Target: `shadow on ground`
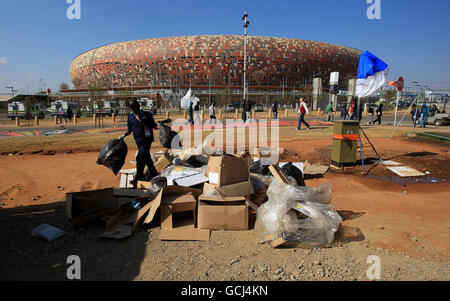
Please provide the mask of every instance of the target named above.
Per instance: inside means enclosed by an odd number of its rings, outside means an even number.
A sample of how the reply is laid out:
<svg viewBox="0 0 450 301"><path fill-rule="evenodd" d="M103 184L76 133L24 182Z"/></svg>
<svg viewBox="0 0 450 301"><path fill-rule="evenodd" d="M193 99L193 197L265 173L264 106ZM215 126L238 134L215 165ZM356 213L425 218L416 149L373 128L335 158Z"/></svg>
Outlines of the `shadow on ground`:
<svg viewBox="0 0 450 301"><path fill-rule="evenodd" d="M127 239L118 241L99 239L98 235L104 231L104 223L100 222L77 229L73 228L66 217L65 210L65 202L46 205L20 207L9 209L0 209L0 239L2 243L0 250L0 280L39 280L43 281L50 280L54 281L67 280L66 272L70 264L66 263L68 256L73 255L79 256L81 261L81 280L133 280L139 274L141 263L145 255L146 246L149 232L144 230ZM32 236L31 231L42 223L46 223L63 230L67 232L65 236L51 243Z"/></svg>

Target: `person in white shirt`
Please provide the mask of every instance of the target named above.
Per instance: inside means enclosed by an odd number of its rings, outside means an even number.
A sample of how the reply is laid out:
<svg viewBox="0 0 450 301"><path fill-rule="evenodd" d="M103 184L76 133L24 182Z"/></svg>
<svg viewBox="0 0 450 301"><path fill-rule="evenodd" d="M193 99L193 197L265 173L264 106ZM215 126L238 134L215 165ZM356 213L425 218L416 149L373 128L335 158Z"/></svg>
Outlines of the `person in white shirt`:
<svg viewBox="0 0 450 301"><path fill-rule="evenodd" d="M307 129L309 129L311 128L310 124L306 122L304 118L305 116L305 115L309 114L309 111L307 105L304 101L302 97L300 99L300 103L299 110L297 113L298 116L299 114L298 126L296 130L300 130L301 128L301 123L303 123L306 125Z"/></svg>

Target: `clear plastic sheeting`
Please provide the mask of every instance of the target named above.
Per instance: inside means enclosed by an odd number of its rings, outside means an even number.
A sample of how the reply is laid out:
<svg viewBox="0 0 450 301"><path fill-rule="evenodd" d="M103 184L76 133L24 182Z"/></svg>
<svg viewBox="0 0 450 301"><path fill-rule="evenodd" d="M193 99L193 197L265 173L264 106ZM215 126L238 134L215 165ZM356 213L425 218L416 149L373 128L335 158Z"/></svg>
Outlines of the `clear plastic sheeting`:
<svg viewBox="0 0 450 301"><path fill-rule="evenodd" d="M207 172L207 167L206 165L199 168L194 168L182 166L171 165L166 168L165 169L161 174L161 176L166 177L173 176L178 174L182 174L187 172L194 171L198 172L203 175L206 176Z"/></svg>
<svg viewBox="0 0 450 301"><path fill-rule="evenodd" d="M331 183L316 187L300 187L281 183L273 180L268 189L267 193L269 200L258 208L257 219L255 225L255 229L259 238L263 242L281 237L290 242L296 242L302 247L319 247L333 242L335 233L339 228L342 219L333 207L329 205L331 200L331 191L332 187Z"/></svg>

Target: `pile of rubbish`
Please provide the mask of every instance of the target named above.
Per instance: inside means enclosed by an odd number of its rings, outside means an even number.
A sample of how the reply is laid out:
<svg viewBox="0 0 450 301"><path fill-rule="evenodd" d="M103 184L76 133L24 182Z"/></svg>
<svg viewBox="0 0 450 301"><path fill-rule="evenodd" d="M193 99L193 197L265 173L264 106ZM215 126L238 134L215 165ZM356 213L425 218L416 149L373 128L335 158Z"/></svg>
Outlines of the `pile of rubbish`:
<svg viewBox="0 0 450 301"><path fill-rule="evenodd" d="M332 187L330 183L317 187L305 187L304 174L327 171L321 166L313 166L306 162L282 162L269 166L262 164L262 151L258 150L236 155L214 152L218 155L207 155L202 153L203 146L186 150L172 149L151 154L159 176L150 179L147 171L146 180L135 182L136 169L122 170L127 153L127 147L123 139L109 141L100 152L97 163L107 166L116 174L121 173L120 188L113 188L67 194L67 215L75 227L97 220L105 221L106 231L99 237L114 239L122 239L130 236L145 225L161 226L159 240L188 240L209 241L211 230L249 230L249 215L256 214L255 231L261 243L268 242L274 247L291 244L307 248L321 247L332 243L342 220L338 213L330 204ZM168 136L171 140L175 135L168 133L164 137Z"/></svg>

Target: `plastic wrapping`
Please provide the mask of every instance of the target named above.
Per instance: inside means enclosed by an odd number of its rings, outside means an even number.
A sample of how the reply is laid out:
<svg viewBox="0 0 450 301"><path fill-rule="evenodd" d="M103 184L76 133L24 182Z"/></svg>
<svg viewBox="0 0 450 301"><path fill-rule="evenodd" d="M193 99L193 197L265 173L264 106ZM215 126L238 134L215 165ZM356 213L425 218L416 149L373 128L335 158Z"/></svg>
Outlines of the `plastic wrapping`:
<svg viewBox="0 0 450 301"><path fill-rule="evenodd" d="M115 139L107 142L103 147L100 152L96 164L103 165L111 169L116 176L124 165L128 150L127 144L125 143L123 139Z"/></svg>
<svg viewBox="0 0 450 301"><path fill-rule="evenodd" d="M258 236L261 241L267 241L269 236L271 240L282 236L286 241L295 242L305 247L319 247L331 243L334 239L334 234L338 229L342 219L333 207L329 205L331 198L331 184L325 184L319 187L298 187L288 184L279 183L278 181L272 181L267 192L269 200L259 207L255 227Z"/></svg>
<svg viewBox="0 0 450 301"><path fill-rule="evenodd" d="M171 166L166 167L162 173L161 172L161 176L166 177L172 176L178 174L184 173L190 171L196 171L206 176L207 172L207 166L203 166L199 168L194 168L183 166L169 165Z"/></svg>

